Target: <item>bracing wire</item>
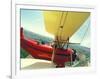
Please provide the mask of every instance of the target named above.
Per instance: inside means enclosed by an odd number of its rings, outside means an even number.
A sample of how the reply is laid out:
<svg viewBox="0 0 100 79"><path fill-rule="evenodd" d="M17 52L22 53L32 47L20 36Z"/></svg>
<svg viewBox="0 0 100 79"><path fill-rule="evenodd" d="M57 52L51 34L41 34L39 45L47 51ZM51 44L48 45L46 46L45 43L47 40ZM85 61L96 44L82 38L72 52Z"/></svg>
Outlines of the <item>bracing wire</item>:
<svg viewBox="0 0 100 79"><path fill-rule="evenodd" d="M63 23L62 25L64 28L65 22L67 22L68 12L67 10ZM65 42L64 40L61 47L62 49L65 45L67 41L68 43L69 38L69 36ZM61 39L63 35L62 36L63 28L60 35Z"/></svg>
<svg viewBox="0 0 100 79"><path fill-rule="evenodd" d="M62 38L63 27L64 27L67 17L68 13L68 10L65 14L64 20L61 26L63 26L61 28L61 32L60 37Z"/></svg>
<svg viewBox="0 0 100 79"><path fill-rule="evenodd" d="M63 11L61 14L61 16L60 21L58 27L59 25L57 32L57 34L58 36L60 31L59 31L61 28L61 24L64 13Z"/></svg>
<svg viewBox="0 0 100 79"><path fill-rule="evenodd" d="M88 23L87 27L81 40L80 43L81 44L85 37L85 36L87 33L88 32L90 23Z"/></svg>
<svg viewBox="0 0 100 79"><path fill-rule="evenodd" d="M58 29L57 28L56 39L55 37L56 41L56 44L57 42L59 49L60 47L60 41L58 41L62 39L59 38L60 34L59 35L60 31L59 32L61 25L60 27L64 13L63 11L61 14L61 16Z"/></svg>
<svg viewBox="0 0 100 79"><path fill-rule="evenodd" d="M60 41L58 40L62 40L62 34L64 25L66 21L67 15L68 17L68 12L66 12L65 18L64 16L64 12L62 12L60 20L59 25L57 32L57 36L59 36L57 38L58 46L62 48L63 45L62 45L64 41ZM62 23L62 19L64 19L63 21Z"/></svg>

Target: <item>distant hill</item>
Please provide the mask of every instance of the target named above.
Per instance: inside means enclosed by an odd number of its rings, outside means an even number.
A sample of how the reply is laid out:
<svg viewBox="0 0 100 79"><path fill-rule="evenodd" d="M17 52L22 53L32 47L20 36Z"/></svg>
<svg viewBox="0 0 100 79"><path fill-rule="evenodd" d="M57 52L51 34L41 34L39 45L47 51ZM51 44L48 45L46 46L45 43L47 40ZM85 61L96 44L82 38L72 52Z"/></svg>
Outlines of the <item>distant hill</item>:
<svg viewBox="0 0 100 79"><path fill-rule="evenodd" d="M24 33L25 37L37 40L38 41L44 43L48 43L53 41L53 39L45 36L41 35L38 34L24 29Z"/></svg>

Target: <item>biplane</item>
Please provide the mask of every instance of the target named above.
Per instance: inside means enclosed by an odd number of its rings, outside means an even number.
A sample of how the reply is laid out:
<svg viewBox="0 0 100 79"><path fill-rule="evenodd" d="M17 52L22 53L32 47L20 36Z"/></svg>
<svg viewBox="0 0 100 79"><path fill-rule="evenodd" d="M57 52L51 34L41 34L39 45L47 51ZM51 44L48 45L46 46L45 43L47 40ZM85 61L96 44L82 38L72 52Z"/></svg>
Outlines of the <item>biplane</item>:
<svg viewBox="0 0 100 79"><path fill-rule="evenodd" d="M43 11L44 20L45 26L45 28L47 32L53 34L55 38L53 42L53 45L49 46L51 45L43 44L39 44L39 42L38 41L34 39L30 39L26 38L23 32L23 27L20 28L20 34L21 48L22 48L27 51L30 55L37 59L41 59L51 61L57 66L55 67L65 67L65 63L67 62L71 62L71 63L75 61L77 59L78 59L76 52L76 50L69 47L70 42L69 41L69 40L71 37L81 26L89 16L91 14L88 12L83 12L67 11Z"/></svg>

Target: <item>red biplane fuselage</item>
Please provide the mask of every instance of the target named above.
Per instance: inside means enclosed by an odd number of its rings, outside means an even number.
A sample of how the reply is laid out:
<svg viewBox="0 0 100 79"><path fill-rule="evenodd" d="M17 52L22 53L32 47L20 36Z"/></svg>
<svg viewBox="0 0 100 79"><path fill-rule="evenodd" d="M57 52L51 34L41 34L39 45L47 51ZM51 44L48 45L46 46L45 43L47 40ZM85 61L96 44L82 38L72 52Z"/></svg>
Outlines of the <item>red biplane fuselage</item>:
<svg viewBox="0 0 100 79"><path fill-rule="evenodd" d="M20 39L21 43L21 48L22 48L28 52L28 53L34 57L34 58L47 60L52 61L53 50L55 53L54 54L53 61L57 66L61 66L61 67L65 66L65 62L67 62L71 61L71 56L73 52L73 50L69 48L65 50L63 49L57 48L55 49L51 46L45 44L44 46L44 44L40 44L35 40L26 38L25 36L24 38L23 29L22 27L21 30L20 37L21 35Z"/></svg>

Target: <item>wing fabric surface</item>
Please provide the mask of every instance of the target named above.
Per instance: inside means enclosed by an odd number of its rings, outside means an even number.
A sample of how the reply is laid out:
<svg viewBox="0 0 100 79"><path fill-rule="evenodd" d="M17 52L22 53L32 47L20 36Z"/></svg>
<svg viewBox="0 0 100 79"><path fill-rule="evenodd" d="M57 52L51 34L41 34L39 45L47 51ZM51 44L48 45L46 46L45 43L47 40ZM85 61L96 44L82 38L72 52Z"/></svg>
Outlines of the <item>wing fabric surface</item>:
<svg viewBox="0 0 100 79"><path fill-rule="evenodd" d="M61 36L62 40L66 40L67 38L72 36L85 21L89 16L91 14L88 12L81 12L67 11L66 12L60 11L44 11L44 18L46 31L56 36L56 35ZM62 27L62 28L59 27L63 26Z"/></svg>

